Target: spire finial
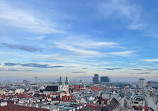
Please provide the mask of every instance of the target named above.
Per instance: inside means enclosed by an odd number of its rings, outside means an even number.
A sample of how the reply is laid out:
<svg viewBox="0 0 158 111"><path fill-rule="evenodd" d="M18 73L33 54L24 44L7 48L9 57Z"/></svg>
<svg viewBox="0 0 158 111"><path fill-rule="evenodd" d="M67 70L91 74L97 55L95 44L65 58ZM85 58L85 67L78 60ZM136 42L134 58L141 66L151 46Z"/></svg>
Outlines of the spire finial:
<svg viewBox="0 0 158 111"><path fill-rule="evenodd" d="M61 73L60 76L60 81L62 78L61 77Z"/></svg>
<svg viewBox="0 0 158 111"><path fill-rule="evenodd" d="M62 85L62 81L61 74L60 75L59 85Z"/></svg>
<svg viewBox="0 0 158 111"><path fill-rule="evenodd" d="M69 83L67 76L66 75L65 85L68 85Z"/></svg>

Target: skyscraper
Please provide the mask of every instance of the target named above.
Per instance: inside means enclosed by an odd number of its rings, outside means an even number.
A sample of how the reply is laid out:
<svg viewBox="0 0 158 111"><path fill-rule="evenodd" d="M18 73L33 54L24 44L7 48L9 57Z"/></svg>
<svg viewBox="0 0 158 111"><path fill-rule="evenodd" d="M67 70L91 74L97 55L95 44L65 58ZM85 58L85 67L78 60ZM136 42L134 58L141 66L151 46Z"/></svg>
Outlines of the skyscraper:
<svg viewBox="0 0 158 111"><path fill-rule="evenodd" d="M98 74L94 74L93 80L93 84L99 84L99 75Z"/></svg>
<svg viewBox="0 0 158 111"><path fill-rule="evenodd" d="M140 78L138 81L138 88L145 88L146 86L146 82L144 78Z"/></svg>
<svg viewBox="0 0 158 111"><path fill-rule="evenodd" d="M110 82L109 78L106 76L102 76L101 78L100 76L100 81L101 83Z"/></svg>

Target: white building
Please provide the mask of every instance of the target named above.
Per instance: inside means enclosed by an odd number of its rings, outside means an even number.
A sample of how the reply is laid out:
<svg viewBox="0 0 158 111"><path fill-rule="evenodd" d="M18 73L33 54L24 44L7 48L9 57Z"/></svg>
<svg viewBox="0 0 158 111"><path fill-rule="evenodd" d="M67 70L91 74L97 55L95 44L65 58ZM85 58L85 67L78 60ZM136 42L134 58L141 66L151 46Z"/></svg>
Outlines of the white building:
<svg viewBox="0 0 158 111"><path fill-rule="evenodd" d="M18 93L19 94L24 92L25 90L21 88L22 89L17 89L16 88L15 93Z"/></svg>
<svg viewBox="0 0 158 111"><path fill-rule="evenodd" d="M146 82L144 78L140 78L138 81L138 88L145 88L146 86Z"/></svg>

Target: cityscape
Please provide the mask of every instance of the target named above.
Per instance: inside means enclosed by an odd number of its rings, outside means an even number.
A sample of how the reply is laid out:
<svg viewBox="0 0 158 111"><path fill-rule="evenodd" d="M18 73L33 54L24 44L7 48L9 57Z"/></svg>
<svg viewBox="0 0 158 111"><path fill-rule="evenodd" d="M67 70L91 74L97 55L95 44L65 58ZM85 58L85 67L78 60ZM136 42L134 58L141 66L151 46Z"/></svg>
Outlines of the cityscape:
<svg viewBox="0 0 158 111"><path fill-rule="evenodd" d="M140 0L54 0L0 0L0 111L158 111L158 29L158 5L158 1Z"/></svg>
<svg viewBox="0 0 158 111"><path fill-rule="evenodd" d="M92 78L92 82L86 82L83 80L76 82L70 82L67 76L63 78L64 77L60 76L57 82L38 82L38 78L36 76L34 82L30 82L26 80L16 83L10 83L6 82L3 84L1 84L0 97L1 102L0 107L0 111L157 111L158 109L158 90L157 92L158 86L158 81L147 81L143 78L140 78L137 82L133 83L124 82L124 83L115 82L111 82L109 76L101 76L100 78L98 74L94 74L94 77Z"/></svg>

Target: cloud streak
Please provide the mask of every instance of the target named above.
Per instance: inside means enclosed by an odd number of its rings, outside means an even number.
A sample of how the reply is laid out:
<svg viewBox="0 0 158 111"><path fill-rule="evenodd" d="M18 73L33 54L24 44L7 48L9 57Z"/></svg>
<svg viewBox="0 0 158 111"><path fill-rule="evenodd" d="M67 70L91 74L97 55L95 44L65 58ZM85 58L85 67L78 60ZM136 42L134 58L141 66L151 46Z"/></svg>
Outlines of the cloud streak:
<svg viewBox="0 0 158 111"><path fill-rule="evenodd" d="M144 69L142 69L131 69L133 70L140 71Z"/></svg>
<svg viewBox="0 0 158 111"><path fill-rule="evenodd" d="M7 2L1 1L0 2L0 14L1 12L0 18L1 24L11 26L15 28L18 28L23 29L28 32L35 33L45 34L54 33L65 33L65 31L61 30L58 28L58 24L56 22L52 23L47 22L28 12L24 11L23 11L19 9L14 8L6 3Z"/></svg>
<svg viewBox="0 0 158 111"><path fill-rule="evenodd" d="M85 72L79 71L77 72L71 72L74 73L87 73Z"/></svg>
<svg viewBox="0 0 158 111"><path fill-rule="evenodd" d="M47 64L31 63L24 64L16 63L4 63L5 66L14 66L18 65L26 67L30 67L43 68L61 68L65 66L51 66Z"/></svg>
<svg viewBox="0 0 158 111"><path fill-rule="evenodd" d="M110 70L118 70L123 68L105 68L103 69Z"/></svg>
<svg viewBox="0 0 158 111"><path fill-rule="evenodd" d="M0 43L0 45L2 45L10 49L17 49L30 52L35 52L40 51L42 50L34 47L21 45L15 45L4 43Z"/></svg>
<svg viewBox="0 0 158 111"><path fill-rule="evenodd" d="M111 55L127 57L132 56L130 55L134 52L132 51L128 51L112 52L107 52L107 49L117 48L118 49L125 49L125 47L121 46L120 45L120 44L115 42L99 41L95 41L91 39L87 39L91 37L90 36L82 35L77 35L79 36L75 36L67 37L66 39L54 42L54 46L58 47L57 48L66 50L72 52L82 55L89 56L98 56L96 57L109 56L107 55L111 56Z"/></svg>
<svg viewBox="0 0 158 111"><path fill-rule="evenodd" d="M152 74L149 72L141 72L139 73L130 73L133 74Z"/></svg>
<svg viewBox="0 0 158 111"><path fill-rule="evenodd" d="M18 68L13 68L5 67L8 66L15 66L15 63L11 63L13 64L9 63L6 65L7 66L0 66L0 71L14 71L12 72L17 71L32 71L34 70L29 70ZM10 65L8 65L8 64L9 64Z"/></svg>
<svg viewBox="0 0 158 111"><path fill-rule="evenodd" d="M158 69L146 69L152 71L157 71Z"/></svg>
<svg viewBox="0 0 158 111"><path fill-rule="evenodd" d="M158 59L142 59L142 61L155 63L158 63Z"/></svg>
<svg viewBox="0 0 158 111"><path fill-rule="evenodd" d="M125 57L129 57L133 55L134 51L121 51L119 52L111 52L107 53L110 55L117 56Z"/></svg>
<svg viewBox="0 0 158 111"><path fill-rule="evenodd" d="M141 28L145 25L141 23L141 15L139 6L135 4L131 4L128 0L111 0L110 2L102 4L101 8L99 8L104 15L115 14L115 16L118 16L122 18L130 20L129 21L129 23L128 28L131 29L136 30Z"/></svg>
<svg viewBox="0 0 158 111"><path fill-rule="evenodd" d="M89 50L82 49L73 47L72 46L60 45L58 42L58 48L64 49L70 51L80 54L85 55L101 55L101 53L97 51Z"/></svg>
<svg viewBox="0 0 158 111"><path fill-rule="evenodd" d="M20 64L17 63L4 63L6 67L7 66L15 66Z"/></svg>

